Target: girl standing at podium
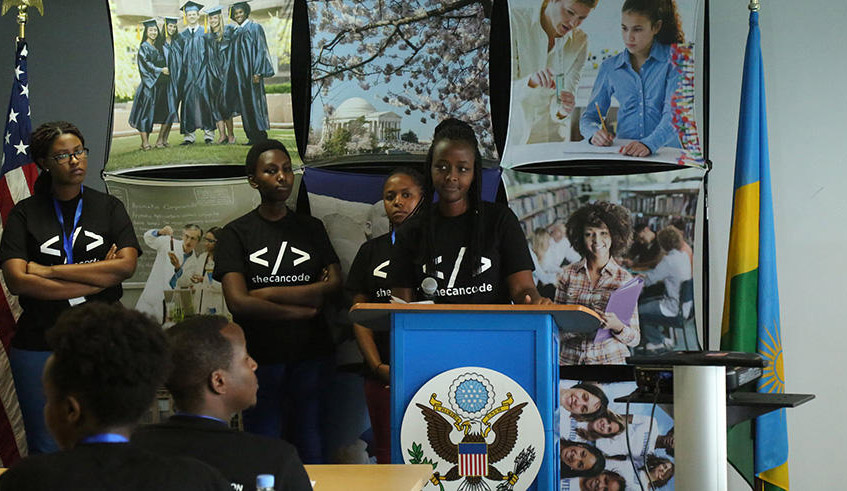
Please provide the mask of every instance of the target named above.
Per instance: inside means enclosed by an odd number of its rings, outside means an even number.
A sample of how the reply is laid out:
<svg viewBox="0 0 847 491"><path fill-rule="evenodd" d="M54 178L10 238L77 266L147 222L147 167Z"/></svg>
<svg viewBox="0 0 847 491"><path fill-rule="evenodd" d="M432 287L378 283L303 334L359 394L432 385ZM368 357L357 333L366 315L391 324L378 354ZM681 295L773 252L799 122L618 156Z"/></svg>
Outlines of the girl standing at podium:
<svg viewBox="0 0 847 491"><path fill-rule="evenodd" d="M423 194L423 176L416 170L406 167L400 167L391 172L384 183L383 192L383 203L390 225L389 233L373 238L361 246L350 268L346 288L352 294L352 303L372 302L385 303L390 302L391 290L387 282L386 273L398 228L417 208ZM377 463L390 464L390 398L389 381L390 341L388 332L377 332L358 324L354 324L354 331L358 345L371 376L365 378L365 394L375 441Z"/></svg>
<svg viewBox="0 0 847 491"><path fill-rule="evenodd" d="M564 267L560 276L555 298L556 303L581 305L591 308L602 317L601 329L608 331L608 335L563 332L561 336L559 365L592 364L624 364L630 347L637 346L640 340L637 307L633 312L632 319L620 319L613 313L605 312L611 293L632 279L631 275L617 263L614 257L622 255L629 247L632 234L632 228L629 211L622 206L607 202L600 201L580 207L571 216L566 224L568 241L583 258Z"/></svg>
<svg viewBox="0 0 847 491"><path fill-rule="evenodd" d="M437 127L427 157L426 182L420 211L398 234L392 253L388 282L394 296L408 301L427 298L439 303L468 304L517 303L550 303L549 299L540 297L532 277L533 264L524 235L513 212L504 205L481 201L482 162L475 134L468 124L452 118L441 122Z"/></svg>

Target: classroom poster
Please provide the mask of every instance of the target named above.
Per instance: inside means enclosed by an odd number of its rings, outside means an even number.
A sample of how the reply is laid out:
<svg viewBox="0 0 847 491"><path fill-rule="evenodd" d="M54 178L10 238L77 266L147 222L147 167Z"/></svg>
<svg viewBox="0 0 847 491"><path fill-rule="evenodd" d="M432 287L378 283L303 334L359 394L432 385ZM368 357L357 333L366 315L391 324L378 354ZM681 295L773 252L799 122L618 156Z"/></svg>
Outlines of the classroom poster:
<svg viewBox="0 0 847 491"><path fill-rule="evenodd" d="M167 326L191 314L214 314L229 315L223 297L220 282L213 280L210 273L214 270L214 251L223 226L259 205L260 197L243 176L211 178L207 176L190 179L164 179L152 177L141 177L132 172L106 172L104 176L108 192L123 203L133 224L142 251L135 272L124 284L125 291L137 293L135 308L150 315ZM288 205L293 208L298 194L293 192ZM169 259L173 254L180 266L176 269ZM296 174L295 191L302 176ZM209 170L208 165L196 168Z"/></svg>
<svg viewBox="0 0 847 491"><path fill-rule="evenodd" d="M612 292L634 278L643 278L644 284L630 319L620 319L627 327L622 335L609 338L607 332L593 342L611 344L601 350L604 354L615 353L615 362L602 357L585 334L562 334L560 364L624 364L623 357L636 353L655 354L673 350L700 349L694 313L694 263L695 233L698 226L697 209L704 173L702 169L683 166L677 171L609 176L562 176L538 174L515 169L503 171L503 178L510 207L517 217L526 237L535 268L533 275L540 293L558 303L575 303L585 305L600 313L605 311ZM592 251L585 241L586 221L579 218L583 211L591 210L610 231L610 260L601 294L574 293L588 256ZM581 225L584 230L571 229Z"/></svg>
<svg viewBox="0 0 847 491"><path fill-rule="evenodd" d="M661 24L653 24L641 13L631 11L623 12L624 0L605 1L581 0L509 0L509 15L511 34L511 94L508 131L502 162L505 168L540 162L597 161L617 160L703 166L704 161L697 124L703 92L694 59L703 48L695 44L698 26L702 24L702 0L670 0L675 12L669 12ZM648 58L642 66L632 65L632 51ZM666 14L658 10L655 14L660 18Z"/></svg>
<svg viewBox="0 0 847 491"><path fill-rule="evenodd" d="M249 142L267 137L284 141L296 166L300 163L294 138L290 78L290 41L294 0L263 0L246 3L247 8L230 9L231 2L222 6L209 2L196 3L199 7L179 10L186 3L181 0L164 2L110 1L115 55L115 95L111 143L106 172L155 166L207 164L243 165Z"/></svg>
<svg viewBox="0 0 847 491"><path fill-rule="evenodd" d="M561 476L560 491L580 491L592 489L650 489L669 491L674 489L674 420L661 406L654 409L651 404L633 403L627 408L626 402L614 402L619 398L626 397L636 389L635 382L598 383L593 381L561 379L559 390ZM609 487L599 487L601 481ZM618 487L614 488L612 483L617 483Z"/></svg>
<svg viewBox="0 0 847 491"><path fill-rule="evenodd" d="M429 1L385 2L378 0L308 0L307 4L311 36L311 108L305 159L317 162L355 160L355 156L367 156L369 160L400 161L421 160L428 150L435 126L448 116L469 122L476 132L484 159L496 159L490 116L488 85L488 63L490 23L484 2Z"/></svg>

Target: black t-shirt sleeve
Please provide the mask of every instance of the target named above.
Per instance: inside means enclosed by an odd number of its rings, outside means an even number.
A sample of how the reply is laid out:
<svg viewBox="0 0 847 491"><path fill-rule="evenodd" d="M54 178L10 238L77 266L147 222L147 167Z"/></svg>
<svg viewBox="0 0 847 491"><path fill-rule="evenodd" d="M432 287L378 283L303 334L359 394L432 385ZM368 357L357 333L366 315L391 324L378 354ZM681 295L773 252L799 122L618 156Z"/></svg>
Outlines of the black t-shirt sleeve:
<svg viewBox="0 0 847 491"><path fill-rule="evenodd" d="M8 259L17 258L25 260L30 260L27 249L27 240L26 219L21 204L12 209L3 228L2 237L0 241L0 265Z"/></svg>
<svg viewBox="0 0 847 491"><path fill-rule="evenodd" d="M231 272L237 272L245 276L246 272L245 255L243 247L234 226L231 224L224 227L215 252L215 267L213 273L213 278L218 281L222 281L223 276Z"/></svg>
<svg viewBox="0 0 847 491"><path fill-rule="evenodd" d="M367 271L371 263L371 259L373 239L362 244L353 261L347 276L345 288L351 295L362 294L370 295L372 293L367 291L366 280Z"/></svg>
<svg viewBox="0 0 847 491"><path fill-rule="evenodd" d="M533 271L534 267L529 250L527 241L520 226L519 222L512 210L504 206L500 207L502 215L500 220L501 230L501 238L500 242L501 246L502 270L504 277L517 272L526 270Z"/></svg>
<svg viewBox="0 0 847 491"><path fill-rule="evenodd" d="M312 227L315 239L315 244L319 251L324 261L324 266L340 263L340 260L333 248L323 223L319 219L314 219Z"/></svg>
<svg viewBox="0 0 847 491"><path fill-rule="evenodd" d="M134 247L138 252L139 257L142 253L142 250L136 236L132 222L123 204L118 199L112 198L112 208L110 228L114 238L114 242L118 250L129 247Z"/></svg>

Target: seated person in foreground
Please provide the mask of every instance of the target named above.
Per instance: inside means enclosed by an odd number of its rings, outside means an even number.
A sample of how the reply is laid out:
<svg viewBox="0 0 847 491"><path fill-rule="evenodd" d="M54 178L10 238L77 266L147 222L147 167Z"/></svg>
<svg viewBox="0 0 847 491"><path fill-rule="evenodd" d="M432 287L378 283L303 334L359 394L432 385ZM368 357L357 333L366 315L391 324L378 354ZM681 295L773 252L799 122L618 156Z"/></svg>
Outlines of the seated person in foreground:
<svg viewBox="0 0 847 491"><path fill-rule="evenodd" d="M192 317L170 328L166 333L171 349L173 369L166 385L173 397L178 412L164 423L139 427L131 438L134 444L163 454L187 456L198 459L218 469L232 484L233 489L254 490L257 474L275 474L276 491L311 491L311 484L295 448L287 442L231 429L227 423L235 413L255 405L258 385L255 373L257 365L247 352L244 334L240 327L221 316L202 315Z"/></svg>
<svg viewBox="0 0 847 491"><path fill-rule="evenodd" d="M44 413L48 428L63 451L26 458L0 477L0 491L35 490L174 490L230 490L229 484L216 470L194 459L163 457L139 448L128 440L131 430L152 403L169 365L166 342L159 326L150 318L139 312L126 309L118 304L90 303L64 311L46 337L54 351L45 365L43 379L46 402Z"/></svg>

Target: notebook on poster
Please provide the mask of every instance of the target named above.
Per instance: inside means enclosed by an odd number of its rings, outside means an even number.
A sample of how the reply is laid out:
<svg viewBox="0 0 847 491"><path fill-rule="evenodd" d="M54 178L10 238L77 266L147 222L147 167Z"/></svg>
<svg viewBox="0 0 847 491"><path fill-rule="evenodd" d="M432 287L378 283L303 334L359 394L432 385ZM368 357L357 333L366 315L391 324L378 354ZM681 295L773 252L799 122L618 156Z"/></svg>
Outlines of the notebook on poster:
<svg viewBox="0 0 847 491"><path fill-rule="evenodd" d="M644 285L644 280L640 277L635 277L614 291L612 293L606 308L606 313L613 313L624 323L628 325L636 308L639 297ZM598 343L613 336L610 330L600 328L595 335L594 343Z"/></svg>

